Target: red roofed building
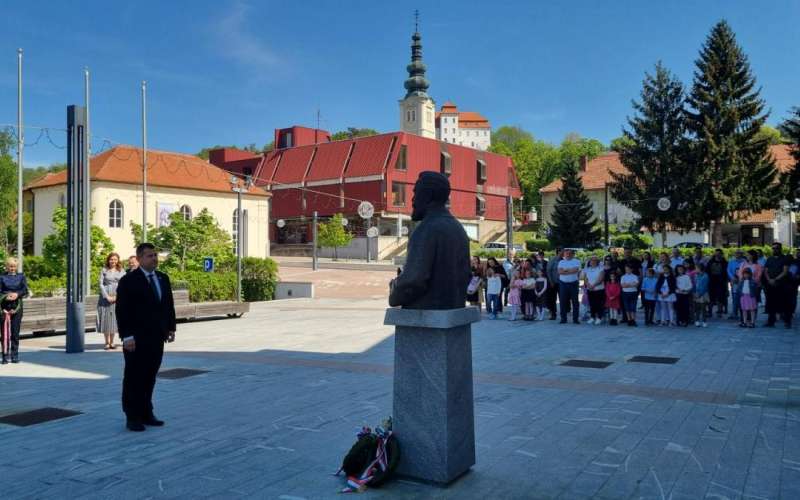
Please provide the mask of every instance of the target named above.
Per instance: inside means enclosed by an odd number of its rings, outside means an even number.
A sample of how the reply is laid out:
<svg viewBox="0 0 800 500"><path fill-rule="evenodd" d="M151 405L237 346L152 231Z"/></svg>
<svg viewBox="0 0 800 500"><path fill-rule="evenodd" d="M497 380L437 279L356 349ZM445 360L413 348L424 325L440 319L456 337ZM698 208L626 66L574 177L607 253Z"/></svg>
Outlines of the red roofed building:
<svg viewBox="0 0 800 500"><path fill-rule="evenodd" d="M789 228L794 228L793 215L788 215L776 210L768 210L746 216L733 224L723 224L722 235L724 244L735 245L762 245L777 241L787 244L791 241ZM579 176L582 180L586 194L592 202L595 216L603 221L605 204L605 186L613 181L609 172L622 173L627 172L617 153L606 153L588 161L581 160ZM666 242L660 242L660 235L655 235L656 246L671 246L681 242L710 243L710 236L707 231L683 233L669 231ZM540 189L542 196L542 218L544 222L550 223L561 181L556 180ZM609 195L608 211L610 224L625 224L635 220L636 214ZM775 145L770 148L779 172L785 172L792 168L794 161L790 154L790 145Z"/></svg>
<svg viewBox="0 0 800 500"><path fill-rule="evenodd" d="M436 132L436 137L442 141L471 147L482 150L487 150L491 144L491 127L489 121L479 113L459 111L454 103L446 102L436 114L435 120Z"/></svg>
<svg viewBox="0 0 800 500"><path fill-rule="evenodd" d="M484 241L505 229L507 196L517 198L521 195L511 158L496 154L403 132L391 133L331 142L310 142L310 136L294 141L292 147L278 148L263 155L243 159L228 151L216 150L211 152L210 160L221 168L240 175L252 175L257 185L272 193L270 231L274 243L307 243L311 237L309 221L316 210L321 218L341 213L351 221L349 229L359 235L364 235L365 225L357 215L357 207L361 201L369 201L375 208L375 215L369 225L377 225L386 244L381 243L379 254L398 241L398 220L407 227L412 209L413 186L421 171L439 171L449 176L451 184L450 210L462 223L472 239ZM283 134L290 133L295 137L301 137L291 128L276 131L276 144L281 144ZM285 221L284 228L277 228L278 219ZM316 137L327 137L327 132L321 131Z"/></svg>
<svg viewBox="0 0 800 500"><path fill-rule="evenodd" d="M242 221L237 216L237 195L232 190L230 173L193 155L153 150L148 150L148 167L147 216L148 224L158 227L169 223L169 214L179 211L185 218L196 216L202 209L207 209L225 231L233 237L234 249L236 232L241 228L243 245L242 252L244 256L263 257L269 256L269 244L266 226L269 216L269 193L259 187L252 187L242 197ZM111 239L115 249L124 259L133 254L135 246L130 222L142 224L142 149L131 146L119 145L92 157L90 163L92 223L102 228ZM28 184L24 192L26 210L33 213L34 255L41 255L44 238L52 233L52 216L55 209L66 205L67 172L63 170L48 174ZM227 164L238 165L252 157L250 153L228 149L216 151L217 161L227 160Z"/></svg>

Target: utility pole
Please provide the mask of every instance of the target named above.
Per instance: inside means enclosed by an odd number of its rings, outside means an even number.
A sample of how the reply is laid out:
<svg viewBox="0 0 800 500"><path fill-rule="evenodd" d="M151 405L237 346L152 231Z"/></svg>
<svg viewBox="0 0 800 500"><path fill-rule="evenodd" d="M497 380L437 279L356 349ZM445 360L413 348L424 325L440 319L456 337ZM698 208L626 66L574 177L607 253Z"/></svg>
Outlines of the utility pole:
<svg viewBox="0 0 800 500"><path fill-rule="evenodd" d="M507 195L507 218L506 225L507 241L506 256L507 260L512 261L513 243L513 199L511 195Z"/></svg>
<svg viewBox="0 0 800 500"><path fill-rule="evenodd" d="M23 221L24 216L23 195L23 160L24 140L23 117L23 101L22 78L23 48L18 48L18 109L17 132L18 195L17 212L17 248L18 270L19 274L23 272Z"/></svg>
<svg viewBox="0 0 800 500"><path fill-rule="evenodd" d="M84 163L86 167L86 175L82 178L83 202L82 208L83 226L83 265L86 272L90 271L91 253L90 249L91 221L90 160L91 154L90 117L90 76L88 67L84 69L85 99L85 126L84 130L86 146L84 150ZM84 296L89 295L90 291L90 280L86 279L83 284L83 290Z"/></svg>
<svg viewBox="0 0 800 500"><path fill-rule="evenodd" d="M314 210L313 214L312 229L312 241L313 245L312 256L312 270L317 272L318 268L318 232L317 228L318 224L318 212Z"/></svg>
<svg viewBox="0 0 800 500"><path fill-rule="evenodd" d="M146 107L146 81L142 81L141 87L142 103L142 148L143 152L142 161L143 176L142 195L142 201L143 205L142 210L142 242L147 242L147 130Z"/></svg>

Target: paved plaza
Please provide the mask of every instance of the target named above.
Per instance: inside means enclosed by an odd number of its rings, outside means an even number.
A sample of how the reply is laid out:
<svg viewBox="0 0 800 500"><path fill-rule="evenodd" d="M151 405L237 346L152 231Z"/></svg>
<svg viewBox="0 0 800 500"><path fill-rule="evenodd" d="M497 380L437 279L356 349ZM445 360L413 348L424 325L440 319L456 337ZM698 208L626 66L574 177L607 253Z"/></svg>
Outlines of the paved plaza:
<svg viewBox="0 0 800 500"><path fill-rule="evenodd" d="M382 325L385 299L298 299L253 305L251 313L240 319L179 324L178 340L169 346L162 369L191 368L207 371L189 378L160 380L156 389L156 412L168 425L141 433L126 432L119 402L122 368L121 352L103 352L101 337L87 333L88 348L85 354L64 354L63 336L23 340L22 364L0 366L0 416L48 406L80 411L80 415L23 428L0 424L2 498L277 498L336 498L344 479L332 476L361 425L375 425L392 411L393 330ZM365 493L368 498L509 498L800 499L800 330L743 330L726 321L714 321L708 329L598 327L484 320L473 328L477 461L471 472L446 489L399 480ZM675 364L634 363L627 360L636 355L680 358ZM560 366L569 359L613 362L604 369Z"/></svg>

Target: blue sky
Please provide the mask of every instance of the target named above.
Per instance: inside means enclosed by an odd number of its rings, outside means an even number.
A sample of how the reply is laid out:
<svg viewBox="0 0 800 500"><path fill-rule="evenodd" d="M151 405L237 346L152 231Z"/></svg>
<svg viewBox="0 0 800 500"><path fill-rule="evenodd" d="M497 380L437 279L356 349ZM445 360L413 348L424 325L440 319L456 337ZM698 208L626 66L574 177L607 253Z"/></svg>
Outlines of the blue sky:
<svg viewBox="0 0 800 500"><path fill-rule="evenodd" d="M321 109L322 127L334 131L351 126L390 131L398 129L397 100L403 97L415 7L421 10L421 29L431 94L439 106L450 99L463 110L479 111L496 127L505 124L520 125L542 139L558 143L570 131L606 142L619 134L645 73L660 59L688 85L699 48L713 24L723 17L731 24L751 62L771 114L769 123L778 123L792 106L800 106L800 1L757 1L511 1L491 3L473 0L416 2L334 1L275 2L261 1L125 2L86 1L80 9L67 2L26 0L5 5L0 46L0 123L16 123L16 48L25 49L25 123L31 125L64 128L66 104L83 103L83 66L92 71L92 126L94 134L123 143L140 144L140 82L147 79L149 147L191 153L211 144L263 144L271 140L274 128L296 124L314 126L317 107ZM26 165L63 161L64 152L43 139L26 150ZM56 145L64 146L63 132L50 134ZM34 142L39 133L28 129L27 142Z"/></svg>

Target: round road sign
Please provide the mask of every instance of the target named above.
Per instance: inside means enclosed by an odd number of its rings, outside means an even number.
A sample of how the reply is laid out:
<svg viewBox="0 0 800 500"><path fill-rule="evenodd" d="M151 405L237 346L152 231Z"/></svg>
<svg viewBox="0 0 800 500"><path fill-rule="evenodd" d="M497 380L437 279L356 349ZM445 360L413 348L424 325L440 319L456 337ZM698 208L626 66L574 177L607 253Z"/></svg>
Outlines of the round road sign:
<svg viewBox="0 0 800 500"><path fill-rule="evenodd" d="M657 206L661 211L665 211L669 210L671 206L671 202L669 198L665 197L661 197L657 202Z"/></svg>
<svg viewBox="0 0 800 500"><path fill-rule="evenodd" d="M370 227L367 231L367 236L371 238L377 237L379 233L378 228L374 226L372 227Z"/></svg>
<svg viewBox="0 0 800 500"><path fill-rule="evenodd" d="M362 201L358 207L358 215L364 219L368 219L372 217L374 213L374 207L371 202L366 201Z"/></svg>
<svg viewBox="0 0 800 500"><path fill-rule="evenodd" d="M276 224L278 228L282 228L285 227L286 223L285 220L281 219L280 219L278 220L277 220Z"/></svg>

